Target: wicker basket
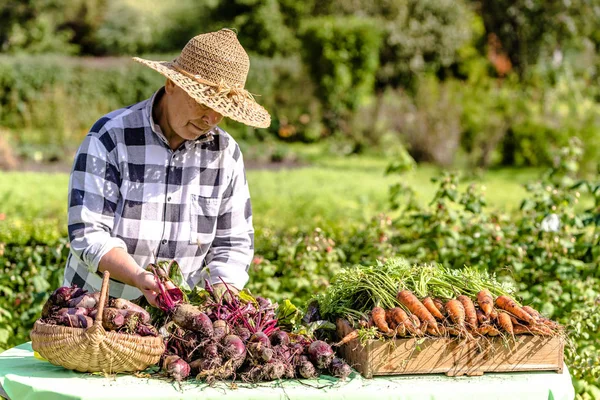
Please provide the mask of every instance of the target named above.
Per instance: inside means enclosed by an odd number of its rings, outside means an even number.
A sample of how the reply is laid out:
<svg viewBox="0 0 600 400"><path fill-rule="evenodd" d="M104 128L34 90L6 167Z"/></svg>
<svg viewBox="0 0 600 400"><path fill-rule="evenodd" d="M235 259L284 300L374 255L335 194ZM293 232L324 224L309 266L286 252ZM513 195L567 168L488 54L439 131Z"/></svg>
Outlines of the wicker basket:
<svg viewBox="0 0 600 400"><path fill-rule="evenodd" d="M149 366L158 362L165 349L163 341L161 337L129 335L105 330L102 325L103 310L107 300L108 294L109 272L104 272L99 304L94 324L86 329L46 324L37 320L31 332L32 348L51 363L69 369L84 372L99 372L112 373L144 370Z"/></svg>

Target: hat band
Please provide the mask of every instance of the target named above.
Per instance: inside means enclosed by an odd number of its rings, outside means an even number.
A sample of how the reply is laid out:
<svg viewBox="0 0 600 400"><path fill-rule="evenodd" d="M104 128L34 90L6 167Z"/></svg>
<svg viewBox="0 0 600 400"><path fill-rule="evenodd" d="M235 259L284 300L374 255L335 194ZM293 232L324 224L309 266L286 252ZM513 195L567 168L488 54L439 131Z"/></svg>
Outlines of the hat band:
<svg viewBox="0 0 600 400"><path fill-rule="evenodd" d="M250 100L255 102L254 96L249 92L243 88L238 87L229 85L222 80L218 83L211 82L202 78L198 75L192 74L178 66L176 61L171 65L177 72L198 83L215 88L217 93L214 95L218 97L224 96L223 97L235 96Z"/></svg>

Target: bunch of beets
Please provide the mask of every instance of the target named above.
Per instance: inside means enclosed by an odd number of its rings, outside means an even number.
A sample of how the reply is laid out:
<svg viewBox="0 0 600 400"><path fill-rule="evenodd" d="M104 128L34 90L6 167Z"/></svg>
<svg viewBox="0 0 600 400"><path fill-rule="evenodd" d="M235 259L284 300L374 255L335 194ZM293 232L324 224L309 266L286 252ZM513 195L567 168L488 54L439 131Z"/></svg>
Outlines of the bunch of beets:
<svg viewBox="0 0 600 400"><path fill-rule="evenodd" d="M177 288L167 290L161 287L161 292L157 298L157 304L167 315L164 324L159 330L165 339L166 350L161 360L161 368L178 382L192 376L209 383L226 379L239 379L245 382L269 381L284 378L315 378L322 372L344 379L352 372L349 365L335 356L331 347L323 341L312 339L306 336L285 332L279 327L276 315L276 305L259 296L252 301L245 301L227 288L225 295L216 295L207 281L205 286L210 296L199 306L183 302L184 297Z"/></svg>
<svg viewBox="0 0 600 400"><path fill-rule="evenodd" d="M41 321L50 324L78 328L88 328L92 326L97 315L100 292L89 293L85 290L81 289L76 286L69 287L65 286L57 289L52 293L43 308ZM158 332L150 322L150 314L143 308L125 299L108 297L108 303L103 310L102 325L106 330L129 334L134 334L142 336L158 336Z"/></svg>

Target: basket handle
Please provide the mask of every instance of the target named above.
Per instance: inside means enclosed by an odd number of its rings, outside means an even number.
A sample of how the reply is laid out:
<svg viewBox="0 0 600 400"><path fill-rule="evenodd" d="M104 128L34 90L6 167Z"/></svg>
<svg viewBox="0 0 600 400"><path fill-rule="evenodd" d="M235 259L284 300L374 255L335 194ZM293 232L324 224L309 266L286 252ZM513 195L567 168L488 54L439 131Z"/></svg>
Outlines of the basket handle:
<svg viewBox="0 0 600 400"><path fill-rule="evenodd" d="M96 317L93 325L102 325L104 307L107 300L108 295L109 275L110 275L108 271L104 271L103 275L103 279L100 293L100 297Z"/></svg>

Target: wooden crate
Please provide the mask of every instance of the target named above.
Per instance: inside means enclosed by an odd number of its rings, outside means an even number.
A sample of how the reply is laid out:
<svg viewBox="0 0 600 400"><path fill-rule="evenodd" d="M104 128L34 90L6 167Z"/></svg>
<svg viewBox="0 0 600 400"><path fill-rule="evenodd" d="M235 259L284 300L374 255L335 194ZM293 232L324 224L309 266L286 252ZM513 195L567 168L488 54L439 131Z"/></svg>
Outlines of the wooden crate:
<svg viewBox="0 0 600 400"><path fill-rule="evenodd" d="M463 375L474 376L481 375L486 372L549 371L563 372L564 340L560 337L546 337L526 335L516 335L513 343L512 338L505 340L497 337L468 342L442 338L410 338L384 341L374 340L369 341L362 347L357 340L353 340L339 349L343 358L366 378L381 375L427 374L444 373L449 376L459 376ZM338 336L343 337L353 329L346 321L338 320L337 325Z"/></svg>

